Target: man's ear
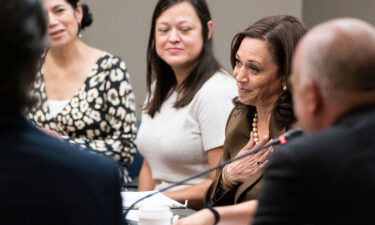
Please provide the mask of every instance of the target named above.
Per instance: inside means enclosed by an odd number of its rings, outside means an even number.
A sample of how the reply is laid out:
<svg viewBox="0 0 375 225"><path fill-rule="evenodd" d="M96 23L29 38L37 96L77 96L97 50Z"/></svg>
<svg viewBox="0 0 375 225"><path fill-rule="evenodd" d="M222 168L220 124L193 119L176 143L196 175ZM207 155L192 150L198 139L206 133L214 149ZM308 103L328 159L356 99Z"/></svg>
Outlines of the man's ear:
<svg viewBox="0 0 375 225"><path fill-rule="evenodd" d="M212 38L214 27L214 25L212 21L211 20L207 22L208 34L207 32L208 37L207 38L208 40Z"/></svg>
<svg viewBox="0 0 375 225"><path fill-rule="evenodd" d="M306 104L307 110L310 114L316 116L320 114L324 111L324 103L322 93L319 87L314 81L310 81L306 86L306 99L309 104Z"/></svg>

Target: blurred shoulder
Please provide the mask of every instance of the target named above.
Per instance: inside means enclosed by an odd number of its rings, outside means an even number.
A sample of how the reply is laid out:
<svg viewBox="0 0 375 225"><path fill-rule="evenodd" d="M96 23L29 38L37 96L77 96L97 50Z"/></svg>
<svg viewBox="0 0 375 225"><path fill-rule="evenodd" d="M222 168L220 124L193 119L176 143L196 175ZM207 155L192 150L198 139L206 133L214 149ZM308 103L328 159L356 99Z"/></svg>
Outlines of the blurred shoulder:
<svg viewBox="0 0 375 225"><path fill-rule="evenodd" d="M347 132L339 127L334 127L327 129L323 130L310 135L303 136L291 141L287 144L280 147L275 153L275 158L282 158L294 161L298 164L303 164L307 165L316 163L318 161L324 161L328 160L333 159L337 156L338 151L341 151L341 146L340 141L349 137L346 134Z"/></svg>
<svg viewBox="0 0 375 225"><path fill-rule="evenodd" d="M28 147L23 148L25 149L29 149L30 154L32 154L35 159L46 165L49 165L49 169L57 171L70 171L76 174L97 177L97 176L106 177L104 176L114 177L118 176L117 165L113 160L106 156L94 153L90 150L81 150L65 142L58 140L47 135L30 125L29 131L25 133L23 144Z"/></svg>

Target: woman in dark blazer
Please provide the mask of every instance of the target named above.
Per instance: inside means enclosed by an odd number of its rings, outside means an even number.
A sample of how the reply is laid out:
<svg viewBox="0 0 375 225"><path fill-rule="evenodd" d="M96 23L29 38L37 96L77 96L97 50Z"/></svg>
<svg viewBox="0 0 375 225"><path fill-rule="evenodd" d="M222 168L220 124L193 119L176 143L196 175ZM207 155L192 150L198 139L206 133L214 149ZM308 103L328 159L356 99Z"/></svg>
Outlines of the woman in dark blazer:
<svg viewBox="0 0 375 225"><path fill-rule="evenodd" d="M291 71L291 64L293 51L298 41L306 31L305 25L296 18L291 16L270 16L260 20L235 36L232 42L231 55L231 61L233 69L233 75L237 81L238 95L234 100L235 106L230 115L226 127L226 135L224 144L222 161L230 159L263 145L271 138L277 137L294 126L296 120L293 113L292 100L288 81ZM216 224L221 218L222 222L241 224L249 224L250 214L256 206L256 201L247 201L257 199L261 187L263 170L273 149L268 149L227 165L219 172L216 178L209 188L205 197L206 203L209 207L181 220L177 224L189 224L193 221L200 221L199 224ZM235 206L212 208L212 206L234 205Z"/></svg>
<svg viewBox="0 0 375 225"><path fill-rule="evenodd" d="M238 97L234 100L235 106L229 117L226 128L226 138L224 146L223 160L231 159L238 155L246 152L253 148L264 144L271 138L277 137L292 127L295 122L295 118L293 113L292 100L288 82L291 71L291 64L294 47L306 31L305 26L297 19L291 16L270 16L260 20L235 36L232 42L231 59L233 74L237 81L238 91ZM210 187L206 196L206 202L217 206L234 204L257 198L261 185L263 170L272 149L268 149L224 167ZM251 138L249 145L244 147Z"/></svg>

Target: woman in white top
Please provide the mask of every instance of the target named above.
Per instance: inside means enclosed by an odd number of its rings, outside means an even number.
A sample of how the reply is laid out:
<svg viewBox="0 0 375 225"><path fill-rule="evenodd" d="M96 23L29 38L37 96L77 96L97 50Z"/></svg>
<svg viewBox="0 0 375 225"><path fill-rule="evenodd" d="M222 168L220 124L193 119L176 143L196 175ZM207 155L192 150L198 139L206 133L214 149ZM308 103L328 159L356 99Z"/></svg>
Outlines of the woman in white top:
<svg viewBox="0 0 375 225"><path fill-rule="evenodd" d="M149 93L145 103L141 126L138 133L137 140L138 149L144 158L139 180L139 191L160 189L216 165L221 157L226 120L233 106L232 100L236 93L236 86L233 78L221 69L213 54L212 43L213 24L205 0L159 0L154 11L148 46L147 84ZM195 179L170 191L165 193L169 197L181 202L189 199L189 207L198 208L202 206L204 194L215 176L214 172L206 176Z"/></svg>
<svg viewBox="0 0 375 225"><path fill-rule="evenodd" d="M119 168L122 173L123 183L131 181L126 168L130 163L136 151L135 140L135 109L133 92L129 82L129 77L124 62L118 57L88 45L79 38L80 32L91 24L92 18L87 6L78 0L43 0L43 6L48 16L48 39L50 47L45 54L45 59L42 63L42 68L38 73L31 89L31 94L37 103L27 111L27 117L47 133L69 142L84 149L93 149L95 153L111 156L119 163Z"/></svg>

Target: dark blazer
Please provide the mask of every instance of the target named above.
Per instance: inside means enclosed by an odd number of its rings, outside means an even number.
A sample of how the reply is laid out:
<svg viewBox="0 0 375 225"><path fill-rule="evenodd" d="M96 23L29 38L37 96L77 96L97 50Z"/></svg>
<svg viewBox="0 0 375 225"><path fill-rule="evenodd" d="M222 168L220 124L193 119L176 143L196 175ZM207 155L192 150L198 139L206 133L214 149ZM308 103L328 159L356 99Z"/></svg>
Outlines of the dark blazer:
<svg viewBox="0 0 375 225"><path fill-rule="evenodd" d="M250 107L243 104L237 103L229 116L226 127L226 134L223 149L223 156L221 161L234 158L238 153L250 140L250 132L252 129L252 119L255 111L255 107ZM216 206L229 205L257 198L262 184L262 177L263 171L259 171L258 173L251 176L244 182L236 186L231 190L225 192L221 187L221 178L222 170L218 170L216 178L210 186L206 194L205 199L205 204L212 204ZM272 115L269 127L270 137L273 138L278 136L285 132L287 128L277 128L276 123Z"/></svg>
<svg viewBox="0 0 375 225"><path fill-rule="evenodd" d="M299 138L280 148L271 158L264 175L264 184L254 224L258 225L269 224L307 224L348 225L375 224L375 215L374 211L375 199L375 105L361 107L343 116L333 127L309 136Z"/></svg>
<svg viewBox="0 0 375 225"><path fill-rule="evenodd" d="M39 131L19 115L9 125L0 124L0 224L9 225L112 225L123 224L119 175L115 163L106 157L96 155L76 149Z"/></svg>

